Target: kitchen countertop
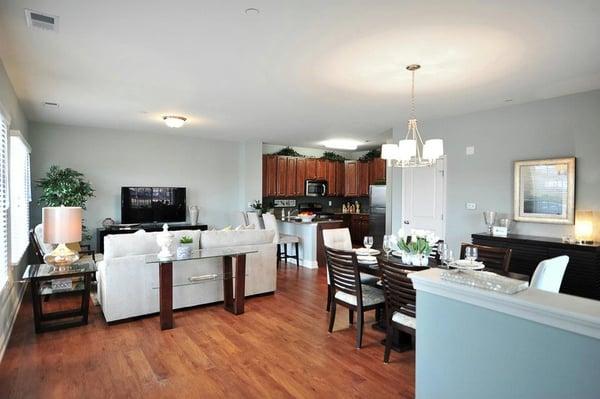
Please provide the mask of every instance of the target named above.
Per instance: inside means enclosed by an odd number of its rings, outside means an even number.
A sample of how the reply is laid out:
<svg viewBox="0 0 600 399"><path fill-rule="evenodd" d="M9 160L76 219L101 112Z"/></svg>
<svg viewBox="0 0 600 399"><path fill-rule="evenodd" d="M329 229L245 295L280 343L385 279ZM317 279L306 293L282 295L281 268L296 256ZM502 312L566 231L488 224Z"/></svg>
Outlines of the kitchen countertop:
<svg viewBox="0 0 600 399"><path fill-rule="evenodd" d="M332 223L343 222L343 220L337 219L314 220L310 222L305 222L294 220L284 220L278 219L278 221L285 223L297 224L302 225L319 224L328 223Z"/></svg>

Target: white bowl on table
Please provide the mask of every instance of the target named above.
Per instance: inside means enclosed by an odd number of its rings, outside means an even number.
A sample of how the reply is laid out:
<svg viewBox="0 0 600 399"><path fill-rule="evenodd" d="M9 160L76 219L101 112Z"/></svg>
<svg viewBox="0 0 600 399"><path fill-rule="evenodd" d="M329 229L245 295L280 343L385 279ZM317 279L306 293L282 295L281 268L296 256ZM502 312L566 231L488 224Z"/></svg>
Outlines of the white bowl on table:
<svg viewBox="0 0 600 399"><path fill-rule="evenodd" d="M298 215L298 218L302 221L300 222L307 223L312 222L316 215L312 214L314 215Z"/></svg>

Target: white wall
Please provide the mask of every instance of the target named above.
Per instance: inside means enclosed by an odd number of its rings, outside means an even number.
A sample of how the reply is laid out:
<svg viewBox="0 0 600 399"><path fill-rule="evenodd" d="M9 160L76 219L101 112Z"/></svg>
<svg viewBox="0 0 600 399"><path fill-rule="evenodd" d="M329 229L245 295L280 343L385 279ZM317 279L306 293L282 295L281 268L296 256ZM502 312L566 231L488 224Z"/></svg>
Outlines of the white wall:
<svg viewBox="0 0 600 399"><path fill-rule="evenodd" d="M588 92L453 117L421 122L420 129L425 138L443 138L447 157L447 241L455 248L463 241L469 241L472 233L485 231L482 210L493 210L512 217L513 191L513 162L518 160L552 158L573 156L577 157L576 208L580 210L600 210L600 90ZM520 222L515 225L515 233L557 237L573 233L573 226ZM401 200L396 197L393 204L393 228L396 232L401 223ZM476 202L477 211L465 210L465 202ZM393 180L394 187L401 187L400 173L395 173ZM475 146L475 154L469 157L465 154L466 146ZM394 129L396 141L403 129Z"/></svg>
<svg viewBox="0 0 600 399"><path fill-rule="evenodd" d="M24 271L26 263L26 255L20 263L9 268L9 282L0 293L0 361L9 338L13 323L17 313L24 290L25 284L15 282L20 279ZM20 106L17 97L5 71L4 66L0 59L0 109L3 114L7 114L11 120L9 128L12 130L19 130L26 139L28 138L28 124ZM10 252L10 238L9 240L9 254ZM9 226L9 238L10 236L10 224Z"/></svg>
<svg viewBox="0 0 600 399"><path fill-rule="evenodd" d="M257 140L252 141L248 141L240 143L239 173L240 179L238 183L240 192L239 197L239 209L244 210L248 208L248 203L253 201L262 199L262 142ZM234 221L237 225L238 220Z"/></svg>
<svg viewBox="0 0 600 399"><path fill-rule="evenodd" d="M44 176L51 165L56 164L62 167L70 167L83 173L96 189L95 197L90 200L85 214L86 224L93 231L106 216L120 221L120 187L125 186L183 186L187 188L187 204L199 206L199 222L220 227L236 223L235 212L239 210L240 152L240 143L204 139L167 134L163 135L126 131L36 123L32 123L30 129L30 143L35 154L32 158L32 177L34 181ZM32 223L41 223L41 210L36 205L32 211ZM38 191L34 189L34 200L39 199Z"/></svg>

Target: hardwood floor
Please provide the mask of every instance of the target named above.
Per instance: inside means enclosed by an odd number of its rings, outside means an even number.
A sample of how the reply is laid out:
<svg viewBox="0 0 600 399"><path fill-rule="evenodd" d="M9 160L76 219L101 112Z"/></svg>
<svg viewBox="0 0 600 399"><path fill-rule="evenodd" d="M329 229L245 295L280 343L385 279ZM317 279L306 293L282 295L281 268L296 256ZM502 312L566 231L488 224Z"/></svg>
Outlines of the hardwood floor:
<svg viewBox="0 0 600 399"><path fill-rule="evenodd" d="M0 369L0 398L126 398L182 397L204 398L219 397L238 398L291 397L306 398L327 397L414 398L414 352L392 353L389 365L383 363L384 346L379 343L385 334L370 328L375 312L367 313L368 326L365 330L362 350L354 349L355 326L349 326L347 312L339 307L334 333L327 334L326 284L324 271L308 270L290 265L278 271L278 289L275 295L251 298L246 301L246 314L237 316L225 311L221 305L206 306L175 312L175 329L160 331L158 315L110 325L106 324L99 307L90 305L90 325L81 327L35 335L30 296L25 297ZM51 300L48 304L56 308L67 305L68 299Z"/></svg>

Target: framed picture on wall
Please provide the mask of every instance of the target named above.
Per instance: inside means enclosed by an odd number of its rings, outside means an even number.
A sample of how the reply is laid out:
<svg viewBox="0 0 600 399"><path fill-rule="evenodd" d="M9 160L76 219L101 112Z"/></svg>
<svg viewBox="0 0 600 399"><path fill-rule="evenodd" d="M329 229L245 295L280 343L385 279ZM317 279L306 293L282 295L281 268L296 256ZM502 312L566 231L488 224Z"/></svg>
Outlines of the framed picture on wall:
<svg viewBox="0 0 600 399"><path fill-rule="evenodd" d="M569 158L519 161L514 162L514 219L517 221L562 224L575 224L575 157Z"/></svg>

